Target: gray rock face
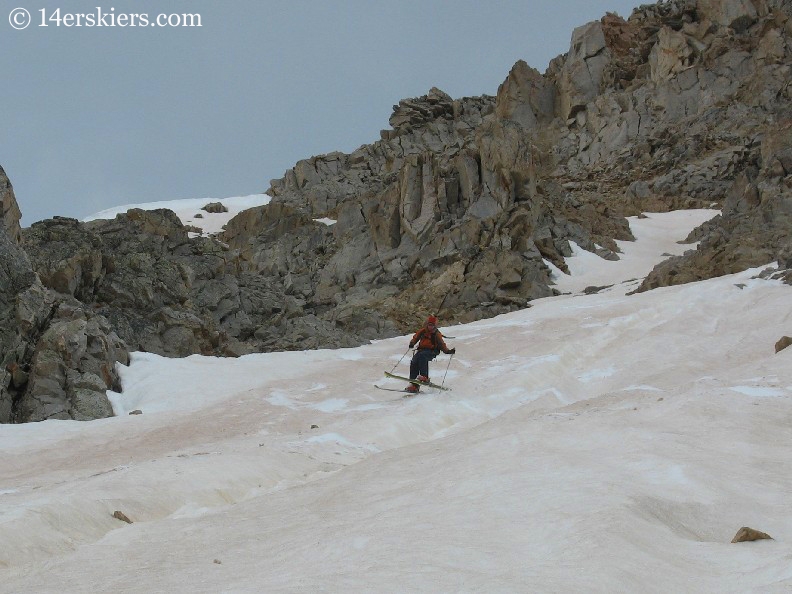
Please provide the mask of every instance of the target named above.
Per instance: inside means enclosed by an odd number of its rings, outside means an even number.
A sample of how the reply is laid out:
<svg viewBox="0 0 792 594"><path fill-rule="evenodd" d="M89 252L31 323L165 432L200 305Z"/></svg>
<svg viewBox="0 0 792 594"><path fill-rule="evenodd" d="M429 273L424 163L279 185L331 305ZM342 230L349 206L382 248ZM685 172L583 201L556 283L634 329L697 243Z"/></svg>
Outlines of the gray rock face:
<svg viewBox="0 0 792 594"><path fill-rule="evenodd" d="M714 3L679 0L640 7L626 22L613 14L574 30L569 53L554 60L545 76L518 61L496 96L454 100L435 88L425 96L399 102L390 121L394 129L383 132L381 141L348 155L336 153L302 162L271 186L272 206L287 204L311 218L339 218L324 244L328 273L302 272L305 284L316 286L321 301L332 295L336 307L343 307L347 294L407 329L405 321L429 310L448 320L464 320L501 313L552 291L544 262L549 260L561 268L571 240L605 257L617 258L614 240L631 238L623 216L674 208L724 206L723 220L732 220L767 192L761 217L774 219L775 231L750 227L734 236L763 234L761 240L738 240L706 274L718 274L771 256L785 243L785 201L777 195L787 168L786 140L773 131L789 104L789 3L779 2L756 5L738 0ZM770 169L756 188L735 186L762 159L773 161ZM646 286L700 277L704 272L687 272L650 278ZM715 222L719 231L703 244L716 247L726 228ZM283 260L282 277L291 274L291 264ZM225 239L236 245L235 231L229 229Z"/></svg>
<svg viewBox="0 0 792 594"><path fill-rule="evenodd" d="M431 122L440 118L453 116L454 106L452 98L442 91L433 87L426 96L416 99L403 99L395 106L389 122L395 131L407 131Z"/></svg>
<svg viewBox="0 0 792 594"><path fill-rule="evenodd" d="M499 88L496 100L496 114L499 119L514 121L527 131L534 132L542 125L549 123L555 117L555 104L557 100L557 91L555 86L551 84L536 70L528 66L526 62L519 60L513 67L507 78Z"/></svg>
<svg viewBox="0 0 792 594"><path fill-rule="evenodd" d="M358 309L377 313L376 329L405 331L425 312L440 312L446 322L476 319L524 307L530 299L551 294L546 258L564 267L562 254L571 255L570 238L594 251L598 243L611 258L616 247L613 238L631 239L626 222L617 211L610 212L598 204L600 197L593 192L575 200L553 180L540 178L548 159L534 132L554 118L555 86L519 62L499 91L499 98L481 97L453 101L435 88L426 96L399 102L390 121L395 129L382 135L382 140L348 155L333 154L304 161L270 186L273 203L260 209L259 225L292 220L281 213L285 204L304 216L299 223L277 235L279 243L309 232L322 257L320 266L298 262L293 248L288 257L266 246L274 236L251 223L249 215L243 214L245 224L229 223L222 240L251 254L243 259L254 270L271 272L275 261L279 277L300 279L300 285L316 289L303 295L310 310L330 308L345 312ZM327 217L338 221L330 228L318 231L312 220Z"/></svg>
<svg viewBox="0 0 792 594"><path fill-rule="evenodd" d="M776 261L784 268L792 268L787 256L792 250L792 171L783 166L792 145L792 116L779 121L774 130L768 130L762 140L760 150L762 168L758 170L752 167L747 168L738 175L729 190L723 208L723 214L706 226L693 232L689 240L701 240L697 249L662 263L649 274L640 287L639 292L661 286L680 284L736 272Z"/></svg>
<svg viewBox="0 0 792 594"><path fill-rule="evenodd" d="M49 221L35 224L25 232L24 248L30 257L43 284L56 292L89 302L93 299L98 285L103 276L103 264L100 238L94 234L86 232L77 220L58 217Z"/></svg>
<svg viewBox="0 0 792 594"><path fill-rule="evenodd" d="M21 213L14 194L12 186L2 167L0 165L0 226L4 227L6 233L11 240L18 243L20 239L20 227L19 222L21 218Z"/></svg>
<svg viewBox="0 0 792 594"><path fill-rule="evenodd" d="M559 79L559 115L565 119L573 117L601 93L605 70L612 58L606 40L602 22L592 22L577 28L573 33L570 49L562 66Z"/></svg>
<svg viewBox="0 0 792 594"><path fill-rule="evenodd" d="M313 249L326 243L330 228L284 206L265 211L264 228L256 231L258 239L269 243L262 246L247 235L231 247L212 238L188 238L187 230L171 211L132 210L111 220L82 223L72 219L57 218L37 223L24 231L24 245L39 276L46 285L63 296L79 299L89 311L104 316L129 348L171 356L184 356L194 353L236 356L257 351L350 346L382 334L369 324L358 323L359 330L353 330L350 319L342 329L330 314L319 317L305 304L314 291L312 274L319 273L323 260L315 257ZM250 210L230 227L252 233L256 211ZM254 268L247 263L251 259L264 263ZM302 236L291 234L301 228ZM315 320L304 323L313 314Z"/></svg>
<svg viewBox="0 0 792 594"><path fill-rule="evenodd" d="M640 7L625 24L604 21L606 39L633 38L633 51L622 52L611 41L612 69L623 73L623 89L603 92L567 125L572 135L558 144L559 172L588 172L628 190L625 197L611 196L611 208L655 210L713 204L723 206L723 215L692 234L689 241L702 241L696 251L663 263L647 278L640 290L734 272L780 259L789 245L789 127L792 8L788 2L678 2ZM620 175L614 157L623 159L623 171L633 179Z"/></svg>
<svg viewBox="0 0 792 594"><path fill-rule="evenodd" d="M39 421L53 418L58 419L88 420L113 416L112 408L105 394L108 389L120 391L121 387L115 366L116 361L128 365L128 356L125 345L111 329L106 319L100 316L87 314L78 307L61 304L56 311L47 329L40 338L31 362L27 388L19 399L16 412L18 420Z"/></svg>
<svg viewBox="0 0 792 594"><path fill-rule="evenodd" d="M18 328L17 311L24 308L24 301L17 305L18 295L24 295L37 280L32 270L28 259L23 250L12 240L4 227L0 226L0 422L9 422L12 416L16 391L27 382L27 372L18 362L26 359L29 347ZM31 311L32 315L23 315L19 322L35 323L37 316Z"/></svg>
<svg viewBox="0 0 792 594"><path fill-rule="evenodd" d="M0 228L0 364L0 419L2 423L36 421L52 418L85 420L112 416L112 410L106 396L106 389L120 389L115 363L129 363L125 345L111 329L106 319L92 312L85 312L71 295L61 294L44 286L32 267L30 260L20 245L10 239L4 229Z"/></svg>

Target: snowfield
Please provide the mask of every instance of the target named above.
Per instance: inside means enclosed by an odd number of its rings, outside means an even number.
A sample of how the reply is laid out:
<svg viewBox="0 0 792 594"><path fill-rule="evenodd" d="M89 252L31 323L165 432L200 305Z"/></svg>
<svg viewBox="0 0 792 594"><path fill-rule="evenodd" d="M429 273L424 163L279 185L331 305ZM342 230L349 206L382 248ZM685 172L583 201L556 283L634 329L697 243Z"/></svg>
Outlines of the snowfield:
<svg viewBox="0 0 792 594"><path fill-rule="evenodd" d="M407 372L407 336L352 349L261 354L229 359L194 356L175 360L138 352L122 373L124 392L110 395L117 417L87 423L56 421L0 427L0 592L792 592L792 462L792 347L775 354L774 342L792 332L792 286L756 277L760 270L628 296L655 263L692 247L675 243L717 212L699 210L629 219L637 242L620 242L623 259L612 263L580 250L567 261L573 276L557 275L561 296L534 301L530 309L445 330L458 355L442 355L431 364L432 380L453 387L451 392L427 390L412 398L374 388L404 386L383 376L383 371ZM774 540L730 544L742 525L769 533ZM599 294L583 295L584 286L613 284ZM113 518L114 511L122 511L133 524Z"/></svg>
<svg viewBox="0 0 792 594"><path fill-rule="evenodd" d="M106 209L82 219L86 222L98 219L113 219L119 214L124 213L131 209L153 210L158 209L169 209L173 211L184 225L194 227L209 235L213 235L221 232L228 221L244 210L267 204L272 200L267 194L253 194L253 195L233 197L220 199L212 198L205 198L161 201L138 204L132 204ZM221 202L228 210L220 213L210 213L202 209L209 203ZM189 236L194 237L199 234L190 231Z"/></svg>

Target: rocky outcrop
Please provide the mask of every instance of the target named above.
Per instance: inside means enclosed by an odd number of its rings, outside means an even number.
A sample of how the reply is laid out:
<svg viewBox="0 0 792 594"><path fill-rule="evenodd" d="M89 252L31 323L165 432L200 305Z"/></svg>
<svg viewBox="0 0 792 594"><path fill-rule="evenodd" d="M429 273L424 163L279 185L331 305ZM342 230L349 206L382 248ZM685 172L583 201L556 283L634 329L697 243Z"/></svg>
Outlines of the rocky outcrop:
<svg viewBox="0 0 792 594"><path fill-rule="evenodd" d="M128 364L128 355L125 345L112 330L107 320L94 312L85 311L79 302L70 295L61 294L44 286L23 249L0 227L0 423L23 422L50 419L92 419L112 416L112 409L106 396L107 389L121 389L115 363Z"/></svg>
<svg viewBox="0 0 792 594"><path fill-rule="evenodd" d="M757 193L768 192L761 219L774 218L775 231L754 227L745 231L756 239L724 250L721 263L711 263L709 274L718 274L771 257L786 241L784 201L764 182L785 177L786 141L777 125L789 103L789 3L707 2L676 0L638 8L627 21L613 14L574 30L569 52L553 61L544 76L518 60L494 97L454 99L434 88L426 96L400 101L380 141L348 155L336 153L299 162L284 178L271 182L272 210L281 202L305 214L306 221L326 217L340 220L320 241L328 272L299 270L302 285L317 287L313 297L305 295L307 307L329 305L329 296L342 308L347 297L397 323L401 329L424 310L439 313L446 321L474 319L525 306L531 299L552 293L546 265L548 261L563 269L572 241L607 258L619 257L614 239L631 239L623 217L647 210L724 206L723 219L739 226L733 214ZM647 287L698 276L690 272L653 276ZM762 160L774 163L753 191L754 171ZM295 268L284 259L279 276L295 275ZM224 239L236 246L238 232L229 228ZM255 271L264 260L246 260Z"/></svg>
<svg viewBox="0 0 792 594"><path fill-rule="evenodd" d="M454 103L451 97L439 89L433 87L426 96L415 99L402 99L398 105L393 105L393 113L389 119L389 123L396 134L400 132L408 132L441 118L452 119L454 112Z"/></svg>
<svg viewBox="0 0 792 594"><path fill-rule="evenodd" d="M271 270L276 261L278 277L297 279L299 285L316 289L303 295L308 309L350 312L363 309L376 317L376 327L384 331L407 330L424 312L439 312L446 323L484 317L526 306L530 299L552 294L546 259L563 268L563 256L571 254L570 240L609 257L616 257L614 238L631 239L626 222L617 211L609 211L593 192L577 199L551 179L542 179L548 153L536 131L553 118L555 88L523 63L518 63L499 91L499 98L481 97L454 101L436 88L425 96L399 102L390 121L395 129L382 135L382 139L347 156L337 153L300 162L282 179L271 182L272 204L260 208L259 225L270 225L270 220L292 220L280 214L284 205L303 215L293 229L274 235L251 223L251 215L243 213L244 225L232 220L222 237L231 246L253 255L243 259L251 271ZM299 235L312 235L313 250L323 255L315 264L298 263L293 248L289 258L275 257L269 244L276 239L293 247ZM331 228L318 229L314 218L338 219Z"/></svg>
<svg viewBox="0 0 792 594"><path fill-rule="evenodd" d="M573 33L570 49L563 62L558 78L559 98L558 115L564 119L574 118L577 113L585 110L587 105L600 95L603 89L605 71L612 59L601 22L592 22L577 28Z"/></svg>
<svg viewBox="0 0 792 594"><path fill-rule="evenodd" d="M503 84L499 87L496 99L496 116L502 120L512 120L529 132L534 132L542 125L547 125L555 116L555 104L557 100L557 89L536 70L520 59L513 67Z"/></svg>
<svg viewBox="0 0 792 594"><path fill-rule="evenodd" d="M61 303L53 313L46 329L38 340L29 368L27 385L17 400L15 414L16 419L22 421L39 421L49 419L88 420L113 416L112 408L106 396L107 389L120 391L121 387L115 363L129 363L126 346L112 330L107 320L101 316L85 312L78 306Z"/></svg>
<svg viewBox="0 0 792 594"><path fill-rule="evenodd" d="M697 251L661 264L640 289L697 280L766 263L781 256L789 244L789 188L787 158L790 91L789 87L792 10L787 3L702 2L677 2L640 7L625 24L603 19L607 39L630 37L634 40L633 51L621 52L611 43L612 69L622 72L624 92L604 92L567 124L573 133L555 150L560 163L559 174L585 172L628 192L620 196L611 194L610 206L628 212L717 204L724 207L722 216L691 235L690 241L702 240ZM620 174L617 158L623 159L623 169L633 180ZM619 36L606 32L617 24Z"/></svg>
<svg viewBox="0 0 792 594"><path fill-rule="evenodd" d="M209 213L221 213L228 212L228 208L220 202L213 202L205 205L201 210L205 211Z"/></svg>
<svg viewBox="0 0 792 594"><path fill-rule="evenodd" d="M10 237L4 226L0 226L0 422L7 422L11 421L14 404L14 398L20 388L27 384L27 371L24 367L24 362L29 359L30 346L24 339L23 332L18 329L18 302L27 303L18 296L24 296L37 281L25 252ZM38 309L45 309L33 301L34 308L30 315L24 315L20 317L36 320Z"/></svg>
<svg viewBox="0 0 792 594"><path fill-rule="evenodd" d="M257 351L350 346L382 334L367 316L366 322L346 320L346 329L338 326L339 312L321 316L306 306L306 297L315 291L309 276L322 268L322 260L313 256L312 246L323 244L328 227L282 206L264 212L269 216L253 237L248 237L257 211L252 210L237 218L231 228L243 230L245 239L230 246L209 237L189 238L187 230L170 210L132 210L109 221L103 220L81 223L73 219L57 218L40 222L24 231L24 245L43 284L64 296L79 300L90 311L105 317L129 348L171 356L184 356L194 353L234 356ZM303 226L305 231L301 237L292 233ZM251 267L249 261L261 262L261 266ZM255 242L268 242L266 247Z"/></svg>
<svg viewBox="0 0 792 594"><path fill-rule="evenodd" d="M20 239L20 225L21 213L16 200L11 183L0 165L0 227L3 227L9 238L14 242L18 243Z"/></svg>
<svg viewBox="0 0 792 594"><path fill-rule="evenodd" d="M697 249L659 264L648 276L638 290L642 291L657 287L695 281L731 273L777 261L784 268L792 268L787 256L792 250L792 168L787 169L792 142L792 118L783 118L778 121L774 129L766 131L760 145L758 168L752 166L743 170L734 181L725 200L722 215L692 233L688 240L700 242Z"/></svg>

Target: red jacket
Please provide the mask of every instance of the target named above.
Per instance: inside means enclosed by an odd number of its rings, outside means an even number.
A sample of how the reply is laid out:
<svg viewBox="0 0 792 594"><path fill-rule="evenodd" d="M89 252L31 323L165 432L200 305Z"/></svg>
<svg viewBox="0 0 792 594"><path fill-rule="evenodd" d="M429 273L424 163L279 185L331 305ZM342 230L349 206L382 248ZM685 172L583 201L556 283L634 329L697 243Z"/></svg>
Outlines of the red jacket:
<svg viewBox="0 0 792 594"><path fill-rule="evenodd" d="M421 328L413 337L409 344L410 348L417 344L417 349L427 349L447 353L451 352L444 341L442 334L438 329L432 332L425 328Z"/></svg>

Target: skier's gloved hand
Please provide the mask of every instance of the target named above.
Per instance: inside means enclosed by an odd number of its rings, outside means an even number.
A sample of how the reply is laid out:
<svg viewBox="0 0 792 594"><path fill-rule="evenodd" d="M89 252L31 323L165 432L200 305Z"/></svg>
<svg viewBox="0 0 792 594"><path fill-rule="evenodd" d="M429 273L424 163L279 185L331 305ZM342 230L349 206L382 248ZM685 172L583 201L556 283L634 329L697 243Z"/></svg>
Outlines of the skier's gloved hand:
<svg viewBox="0 0 792 594"><path fill-rule="evenodd" d="M411 341L409 344L409 348L412 349L414 347L414 343Z"/></svg>
<svg viewBox="0 0 792 594"><path fill-rule="evenodd" d="M455 354L456 351L455 348L452 348L448 350L448 353L451 354Z"/></svg>

